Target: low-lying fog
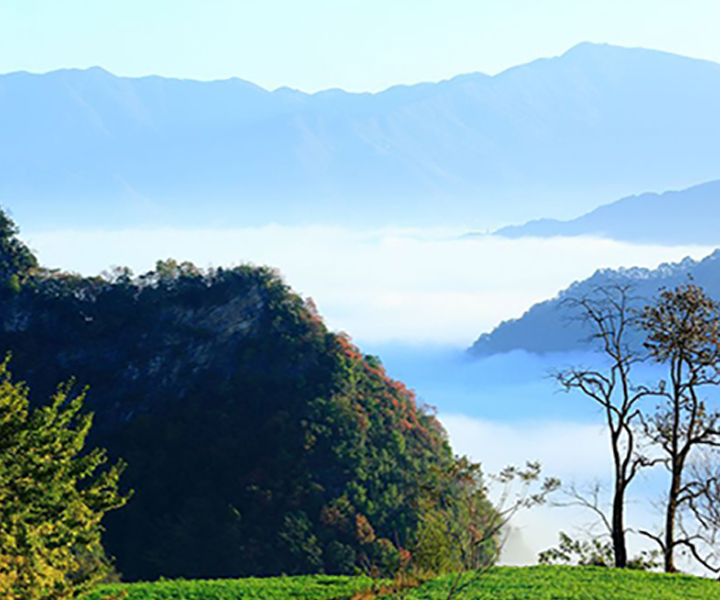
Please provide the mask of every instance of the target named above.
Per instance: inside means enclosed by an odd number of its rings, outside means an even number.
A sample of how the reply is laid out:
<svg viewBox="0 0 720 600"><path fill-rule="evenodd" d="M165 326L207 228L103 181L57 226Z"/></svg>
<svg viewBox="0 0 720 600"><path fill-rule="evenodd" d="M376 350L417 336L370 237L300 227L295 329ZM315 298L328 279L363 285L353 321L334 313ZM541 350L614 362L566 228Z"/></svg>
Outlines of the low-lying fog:
<svg viewBox="0 0 720 600"><path fill-rule="evenodd" d="M364 352L381 356L390 374L415 389L421 401L436 407L457 452L471 455L491 473L510 463L520 464L527 459L541 460L547 473L579 482L605 478L609 467L608 447L600 415L587 400L560 393L547 374L549 369L589 360L588 356L535 356L520 352L471 361L463 351L482 333L504 319L518 317L535 302L554 296L558 291L604 267L637 266L652 267L689 256L699 260L713 248L633 245L604 239L572 238L509 240L491 236L467 239L460 230L393 230L359 231L320 227L271 227L213 230L35 231L24 235L44 265L94 275L113 265L129 265L137 274L150 269L158 258L189 260L202 267L249 263L276 266L296 292L313 298L331 329L348 331ZM588 517L555 509L541 509L516 520L522 532L515 536L507 559L512 562L532 561L537 551L555 544L557 531L585 523ZM660 492L656 475L636 485L636 497L648 497ZM631 507L645 526L659 520L649 508Z"/></svg>
<svg viewBox="0 0 720 600"><path fill-rule="evenodd" d="M60 231L28 233L24 237L38 253L43 264L93 275L113 265L131 266L137 273L150 269L157 259L189 260L200 266L220 266L248 262L278 267L290 285L301 294L313 297L330 328L345 330L361 343L389 342L447 344L463 347L501 320L516 317L536 301L552 296L574 280L585 278L600 267L637 266L653 267L664 261L675 261L689 255L698 258L710 253L710 248L643 246L589 238L570 238L510 240L492 236L460 240L463 231L435 230L358 231L321 227L282 227L273 225L261 228L205 230Z"/></svg>

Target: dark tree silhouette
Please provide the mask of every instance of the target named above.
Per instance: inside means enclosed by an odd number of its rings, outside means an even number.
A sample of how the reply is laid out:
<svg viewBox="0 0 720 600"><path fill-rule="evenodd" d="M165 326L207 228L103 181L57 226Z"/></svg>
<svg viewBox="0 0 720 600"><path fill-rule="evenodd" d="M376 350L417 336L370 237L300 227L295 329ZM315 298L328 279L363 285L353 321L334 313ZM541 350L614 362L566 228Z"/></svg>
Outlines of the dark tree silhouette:
<svg viewBox="0 0 720 600"><path fill-rule="evenodd" d="M644 359L630 342L633 330L637 328L636 315L633 309L634 300L630 285L615 284L597 288L590 294L566 299L563 304L575 317L591 328L590 342L607 358L607 366L600 368L571 367L554 373L555 380L567 391L577 390L601 407L609 432L613 466L612 511L610 517L606 516L597 503L585 498L582 494L574 493L572 502L591 509L599 515L611 538L615 567L626 567L628 563L625 517L626 494L629 486L641 468L650 464L650 460L640 452L637 433L641 420L641 401L651 391L646 388L633 385L631 375L633 366Z"/></svg>

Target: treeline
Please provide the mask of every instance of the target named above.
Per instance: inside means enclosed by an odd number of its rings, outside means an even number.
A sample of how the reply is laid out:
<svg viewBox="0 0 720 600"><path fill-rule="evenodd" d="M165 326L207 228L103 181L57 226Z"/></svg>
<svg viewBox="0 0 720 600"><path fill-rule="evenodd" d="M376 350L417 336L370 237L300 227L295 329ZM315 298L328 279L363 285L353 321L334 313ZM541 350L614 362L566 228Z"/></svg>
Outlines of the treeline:
<svg viewBox="0 0 720 600"><path fill-rule="evenodd" d="M363 355L345 335L328 331L311 302L294 294L274 270L247 266L203 271L186 262L160 261L154 271L135 277L125 268L92 278L43 269L16 236L14 224L2 214L0 233L0 312L0 352L11 352L13 373L27 381L35 399L48 397L59 383L75 377L80 386L88 385L87 404L96 414L89 445L106 447L112 460L127 461L120 488L135 491L125 507L107 516L104 545L126 579L225 577L326 572L388 574L409 563L428 572L470 567L492 561L496 554L495 539L483 535L495 512L486 498L479 469L454 457L443 429L430 411L419 408L412 392L387 376L378 358Z"/></svg>

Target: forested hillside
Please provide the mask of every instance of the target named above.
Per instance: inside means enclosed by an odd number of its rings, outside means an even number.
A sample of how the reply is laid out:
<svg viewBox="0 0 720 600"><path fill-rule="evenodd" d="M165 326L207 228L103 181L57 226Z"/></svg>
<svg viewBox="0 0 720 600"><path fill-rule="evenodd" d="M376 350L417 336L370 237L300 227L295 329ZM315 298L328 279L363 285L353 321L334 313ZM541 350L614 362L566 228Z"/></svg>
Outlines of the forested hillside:
<svg viewBox="0 0 720 600"><path fill-rule="evenodd" d="M393 572L401 562L460 558L462 534L491 513L477 480L455 462L442 427L431 413L418 407L411 391L387 377L377 357L365 356L344 335L328 331L310 301L296 296L273 269L247 266L202 271L187 263L159 262L155 270L135 278L124 268L102 277L89 278L38 268L30 251L16 238L13 224L3 216L0 310L0 352L12 352L11 367L16 377L27 381L36 399L44 397L59 383L74 376L78 386L89 386L87 402L95 414L91 445L100 445L129 463L121 483L135 492L127 506L107 519L106 547L127 579L149 579L161 576L206 577L314 573Z"/></svg>
<svg viewBox="0 0 720 600"><path fill-rule="evenodd" d="M558 352L588 349L587 339L592 330L580 320L572 318L572 314L562 308L565 298L590 296L599 288L612 285L631 286L630 297L635 299L635 303L638 308L655 296L662 287L671 288L687 282L691 278L714 298L720 298L720 249L716 251L698 262L688 258L678 263L660 265L657 269L638 268L600 269L587 279L575 282L555 297L535 304L526 312L517 318L502 322L490 332L482 333L469 349L469 353L476 356L485 356L520 350L537 353Z"/></svg>

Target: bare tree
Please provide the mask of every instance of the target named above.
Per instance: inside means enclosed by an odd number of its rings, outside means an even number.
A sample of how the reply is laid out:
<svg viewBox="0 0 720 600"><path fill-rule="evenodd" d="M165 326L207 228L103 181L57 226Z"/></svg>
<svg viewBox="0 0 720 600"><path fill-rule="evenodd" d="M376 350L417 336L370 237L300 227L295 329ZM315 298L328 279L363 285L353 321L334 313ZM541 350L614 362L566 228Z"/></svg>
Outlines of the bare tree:
<svg viewBox="0 0 720 600"><path fill-rule="evenodd" d="M645 346L654 361L667 366L668 376L655 393L660 399L660 404L653 413L644 418L645 433L651 441L659 447L664 457L663 463L669 472L670 482L665 508L664 532L659 535L644 531L640 532L657 542L663 554L665 571L673 573L676 569L674 557L677 547L683 547L706 568L720 573L720 565L714 565L702 553L702 545L709 540L702 533L703 515L702 508L718 489L716 476L698 472L692 473L688 468L691 452L705 448L720 447L720 411L711 407L703 394L707 389L720 385L720 307L697 285L688 282L675 288L662 291L657 301L646 306L640 314L640 324L647 334ZM682 517L683 509L689 509L701 530L689 531Z"/></svg>
<svg viewBox="0 0 720 600"><path fill-rule="evenodd" d="M548 495L557 490L561 482L552 476L541 479L541 463L529 461L524 468L513 466L507 466L500 473L490 476L491 481L499 487L499 496L494 504L494 510L480 528L472 532L470 548L465 566L468 570L461 570L454 573L448 578L448 588L444 600L456 600L466 591L478 582L491 566L488 562L483 563L478 560L484 553L484 548L489 544L501 550L510 521L522 510L545 504ZM489 493L489 488L485 488L485 494ZM460 540L457 540L458 545L462 545Z"/></svg>
<svg viewBox="0 0 720 600"><path fill-rule="evenodd" d="M691 555L702 565L707 569L715 573L720 573L720 469L718 452L714 449L705 450L701 459L696 459L691 463L689 480L686 484L690 492L686 513L689 513L690 521L694 528L690 532L687 525L681 521L681 531L686 538L690 538L693 543L689 548Z"/></svg>
<svg viewBox="0 0 720 600"><path fill-rule="evenodd" d="M691 511L702 527L711 533L713 546L720 531L720 467L718 463L719 457L717 452L705 453L702 459L696 461L691 465L690 472L691 481L687 484L695 489L689 502Z"/></svg>
<svg viewBox="0 0 720 600"><path fill-rule="evenodd" d="M611 514L609 518L600 510L597 498L587 499L573 490L573 503L589 508L599 515L611 538L615 566L623 568L628 565L625 518L627 490L641 468L653 464L640 450L637 436L642 418L640 402L653 391L645 387L634 385L631 380L631 372L634 365L644 358L632 343L637 332L637 314L634 308L638 300L631 295L632 287L627 284L611 284L595 288L587 295L566 298L562 306L569 310L572 317L581 321L591 330L590 343L604 355L607 365L600 368L573 367L557 371L553 375L562 388L568 391L579 391L602 409L609 434L613 469Z"/></svg>

